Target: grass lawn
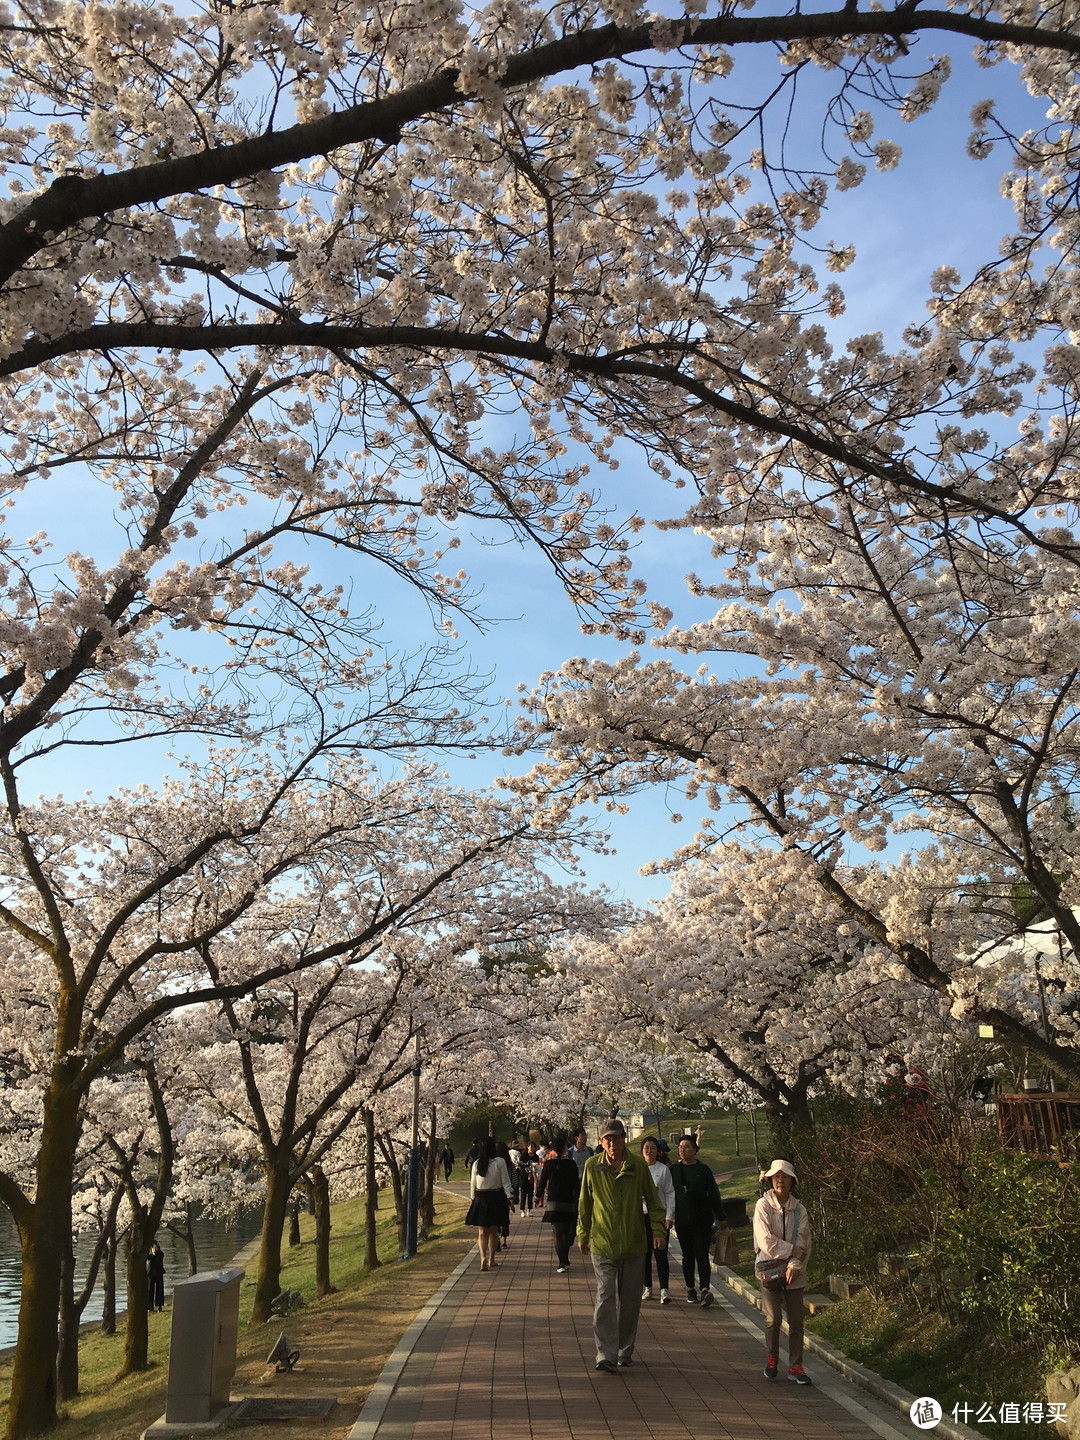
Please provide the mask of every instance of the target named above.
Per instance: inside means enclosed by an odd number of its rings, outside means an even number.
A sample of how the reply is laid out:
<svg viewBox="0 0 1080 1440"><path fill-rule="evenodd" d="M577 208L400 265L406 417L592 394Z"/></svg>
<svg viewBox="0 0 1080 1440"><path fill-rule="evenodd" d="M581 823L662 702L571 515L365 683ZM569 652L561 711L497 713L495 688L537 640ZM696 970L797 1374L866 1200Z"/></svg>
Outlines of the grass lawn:
<svg viewBox="0 0 1080 1440"><path fill-rule="evenodd" d="M282 1287L300 1290L308 1304L290 1317L241 1331L234 1393L257 1394L270 1388L291 1396L335 1394L339 1402L324 1433L347 1432L396 1343L417 1312L474 1242L474 1233L461 1225L468 1202L447 1191L436 1191L437 1224L413 1261L401 1264L391 1201L379 1216L379 1255L385 1263L373 1272L364 1271L361 1203L353 1200L332 1208L331 1278L339 1293L315 1301L313 1219L302 1216L302 1245L283 1251ZM84 1335L80 1349L82 1394L65 1406L62 1424L49 1434L60 1440L134 1440L165 1411L171 1312L150 1315L150 1370L118 1381L115 1377L122 1358L122 1335L106 1336L95 1330ZM264 1360L281 1329L301 1352L300 1368L290 1376L269 1378ZM281 1435L281 1426L243 1425L244 1440L260 1440ZM250 1266L241 1291L242 1327L254 1293L254 1270ZM0 1360L0 1386L6 1399L10 1375L10 1357Z"/></svg>
<svg viewBox="0 0 1080 1440"><path fill-rule="evenodd" d="M948 1419L955 1403L977 1407L988 1401L996 1409L1002 1403L1046 1400L1044 1385L1048 1364L1041 1348L1034 1339L1029 1346L1012 1345L1007 1352L988 1339L981 1344L934 1312L925 1311L902 1293L892 1296L867 1289L818 1316L807 1317L807 1328L834 1344L852 1358L916 1395L931 1395L941 1403ZM1017 1438L1053 1434L1052 1427L1020 1421L1008 1423L1008 1433ZM968 1423L975 1424L973 1412Z"/></svg>

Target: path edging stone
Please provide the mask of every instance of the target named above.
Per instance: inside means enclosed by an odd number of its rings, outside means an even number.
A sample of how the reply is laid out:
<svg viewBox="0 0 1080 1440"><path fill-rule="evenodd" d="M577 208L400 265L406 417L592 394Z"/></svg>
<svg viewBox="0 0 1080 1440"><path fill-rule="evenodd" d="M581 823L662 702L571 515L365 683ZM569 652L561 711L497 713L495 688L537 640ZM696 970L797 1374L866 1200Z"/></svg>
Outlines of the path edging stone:
<svg viewBox="0 0 1080 1440"><path fill-rule="evenodd" d="M406 1365L429 1322L434 1318L443 1302L477 1258L477 1250L471 1249L419 1311L385 1364L348 1435L347 1440L372 1440L391 1401Z"/></svg>

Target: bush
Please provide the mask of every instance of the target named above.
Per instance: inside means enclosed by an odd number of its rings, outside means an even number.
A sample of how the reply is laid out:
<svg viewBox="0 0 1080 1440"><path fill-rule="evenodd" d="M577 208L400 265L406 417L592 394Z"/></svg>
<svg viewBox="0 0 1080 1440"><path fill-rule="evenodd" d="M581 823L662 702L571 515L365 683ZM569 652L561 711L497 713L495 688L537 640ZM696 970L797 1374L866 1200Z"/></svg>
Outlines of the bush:
<svg viewBox="0 0 1080 1440"><path fill-rule="evenodd" d="M815 1107L817 1130L796 1140L800 1190L816 1226L812 1276L839 1273L865 1281L871 1292L859 1312L860 1349L867 1355L880 1343L895 1352L890 1368L896 1379L908 1350L914 1356L920 1331L939 1364L941 1393L981 1392L980 1399L996 1396L1003 1385L1015 1392L1002 1399L1041 1399L1041 1378L1053 1368L1080 1362L1080 1163L1006 1150L988 1124L928 1100L904 1107L832 1099ZM905 1315L904 1337L861 1333L875 1312L891 1328ZM882 1254L891 1256L890 1274L880 1274ZM843 1325L846 1307L837 1307L836 1323Z"/></svg>

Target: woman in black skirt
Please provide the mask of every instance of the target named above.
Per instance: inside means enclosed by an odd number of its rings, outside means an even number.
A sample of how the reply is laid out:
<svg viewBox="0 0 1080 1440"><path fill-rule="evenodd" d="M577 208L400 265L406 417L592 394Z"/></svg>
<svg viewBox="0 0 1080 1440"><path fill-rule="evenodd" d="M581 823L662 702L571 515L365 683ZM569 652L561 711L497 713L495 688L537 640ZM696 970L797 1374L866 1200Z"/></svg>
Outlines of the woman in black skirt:
<svg viewBox="0 0 1080 1440"><path fill-rule="evenodd" d="M470 1191L471 1202L465 1223L478 1227L478 1245L481 1261L481 1270L492 1270L498 1267L495 1260L501 1228L509 1223L509 1211L513 1209L511 1179L507 1163L495 1153L495 1140L486 1137L480 1144L478 1157L471 1168Z"/></svg>

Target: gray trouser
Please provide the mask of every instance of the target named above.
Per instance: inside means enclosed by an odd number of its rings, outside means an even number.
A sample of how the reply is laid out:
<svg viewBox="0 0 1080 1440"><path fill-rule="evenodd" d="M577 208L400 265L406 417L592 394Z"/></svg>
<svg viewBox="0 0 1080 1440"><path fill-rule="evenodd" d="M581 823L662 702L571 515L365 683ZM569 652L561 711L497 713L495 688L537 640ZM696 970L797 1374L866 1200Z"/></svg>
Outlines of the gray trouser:
<svg viewBox="0 0 1080 1440"><path fill-rule="evenodd" d="M804 1334L804 1287L797 1288L769 1289L762 1285L761 1290L765 1320L766 1353L778 1357L781 1328L781 1309L785 1309L788 1326L789 1366L801 1365L803 1360Z"/></svg>
<svg viewBox="0 0 1080 1440"><path fill-rule="evenodd" d="M611 1363L632 1358L641 1304L642 1280L642 1255L614 1261L591 1250L596 1289L593 1324L597 1361L605 1360Z"/></svg>

